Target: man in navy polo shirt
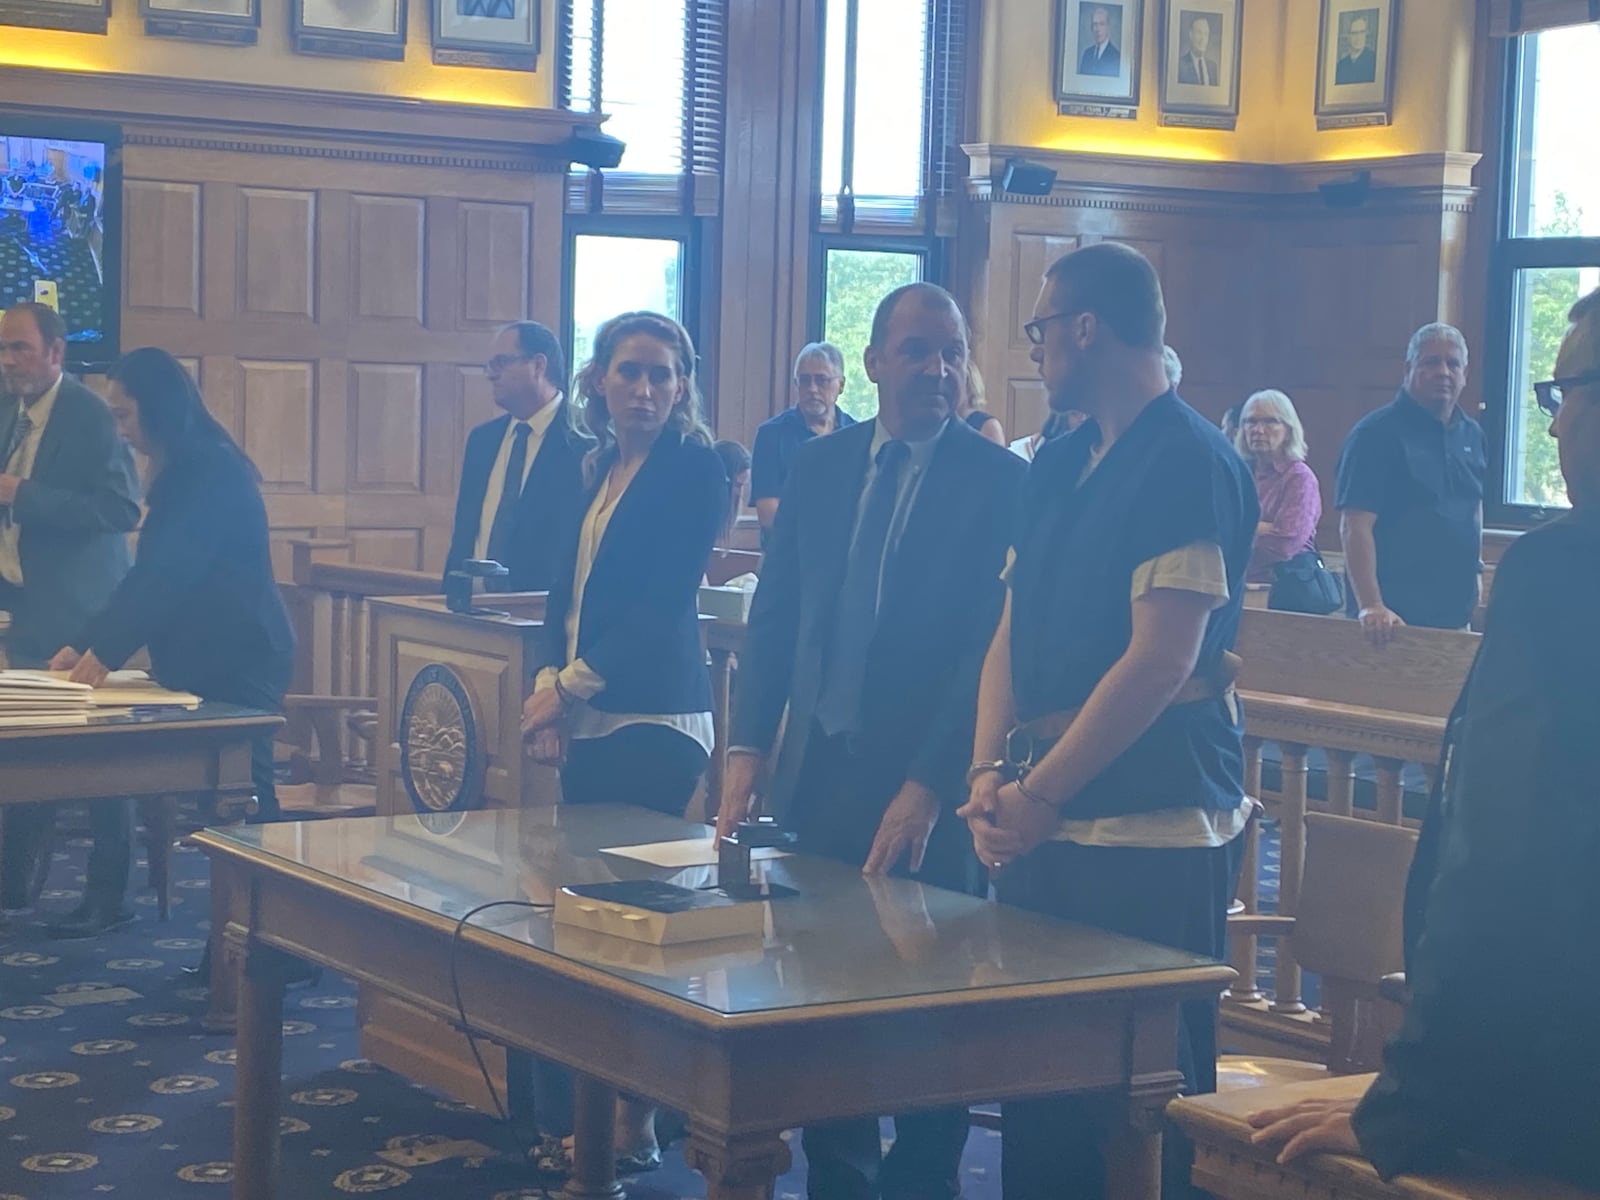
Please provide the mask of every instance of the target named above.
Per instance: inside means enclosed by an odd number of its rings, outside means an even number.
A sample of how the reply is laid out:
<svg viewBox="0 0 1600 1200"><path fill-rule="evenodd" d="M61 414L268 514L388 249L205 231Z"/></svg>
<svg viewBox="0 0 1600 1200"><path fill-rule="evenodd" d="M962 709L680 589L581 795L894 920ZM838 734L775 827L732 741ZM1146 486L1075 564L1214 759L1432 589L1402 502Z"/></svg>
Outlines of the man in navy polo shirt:
<svg viewBox="0 0 1600 1200"><path fill-rule="evenodd" d="M856 423L838 404L845 382L843 357L839 349L830 343L820 342L806 345L796 358L793 377L793 405L758 427L752 452L751 499L758 513L763 551L766 549L779 504L798 448L810 439Z"/></svg>
<svg viewBox="0 0 1600 1200"><path fill-rule="evenodd" d="M1252 802L1243 793L1242 718L1232 686L1237 662L1232 655L1259 509L1249 469L1213 426L1176 396L1163 367L1164 301L1154 267L1136 250L1106 241L1073 252L1050 267L1027 332L1053 411L1079 410L1090 417L1075 432L1041 447L1025 482L1007 574L1009 596L982 673L967 819L979 859L994 872L1000 901L1212 957L1223 957L1226 918ZM1075 1199L1104 1193L1104 1164L1097 1133L1110 1118L1098 1097L1061 1097L1005 1105L1001 1176L1006 1200L1057 1198L1068 1181ZM1179 1034L1179 1067L1191 1092L1215 1090L1215 1001L1186 1004ZM1187 1188L1186 1148L1169 1136L1168 1197Z"/></svg>
<svg viewBox="0 0 1600 1200"><path fill-rule="evenodd" d="M1336 498L1354 611L1371 640L1381 645L1400 624L1459 629L1468 626L1478 602L1481 573L1482 502L1486 462L1485 439L1481 427L1458 407L1465 386L1468 355L1464 338L1454 327L1438 323L1422 326L1409 341L1403 384L1394 402L1361 418L1346 439L1337 469Z"/></svg>

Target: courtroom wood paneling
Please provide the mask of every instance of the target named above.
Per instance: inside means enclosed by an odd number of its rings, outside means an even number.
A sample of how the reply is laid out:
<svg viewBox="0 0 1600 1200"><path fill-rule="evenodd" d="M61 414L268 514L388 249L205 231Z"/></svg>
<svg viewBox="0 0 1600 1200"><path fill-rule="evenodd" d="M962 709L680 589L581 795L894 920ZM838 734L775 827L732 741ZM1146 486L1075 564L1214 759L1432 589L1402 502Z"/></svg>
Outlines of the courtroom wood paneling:
<svg viewBox="0 0 1600 1200"><path fill-rule="evenodd" d="M525 318L529 310L529 273L532 218L530 206L486 203L463 203L460 207L461 249L460 253L461 315L463 323L494 325Z"/></svg>
<svg viewBox="0 0 1600 1200"><path fill-rule="evenodd" d="M350 422L347 443L350 457L347 488L352 491L421 493L423 485L423 372L420 365L351 364L348 394Z"/></svg>
<svg viewBox="0 0 1600 1200"><path fill-rule="evenodd" d="M421 531L416 529L372 529L350 528L347 533L351 544L351 561L360 565L414 570L422 568L422 546Z"/></svg>
<svg viewBox="0 0 1600 1200"><path fill-rule="evenodd" d="M241 445L260 471L263 491L308 491L312 490L315 393L315 363L241 361L238 366Z"/></svg>
<svg viewBox="0 0 1600 1200"><path fill-rule="evenodd" d="M126 302L129 309L184 311L198 317L201 303L200 281L201 189L196 183L128 180L124 189L126 268Z"/></svg>
<svg viewBox="0 0 1600 1200"><path fill-rule="evenodd" d="M255 315L315 316L315 288L316 198L314 193L273 189L242 188L241 193L239 311Z"/></svg>
<svg viewBox="0 0 1600 1200"><path fill-rule="evenodd" d="M353 315L360 318L392 318L422 323L424 282L425 202L417 197L351 196L350 267L354 282Z"/></svg>

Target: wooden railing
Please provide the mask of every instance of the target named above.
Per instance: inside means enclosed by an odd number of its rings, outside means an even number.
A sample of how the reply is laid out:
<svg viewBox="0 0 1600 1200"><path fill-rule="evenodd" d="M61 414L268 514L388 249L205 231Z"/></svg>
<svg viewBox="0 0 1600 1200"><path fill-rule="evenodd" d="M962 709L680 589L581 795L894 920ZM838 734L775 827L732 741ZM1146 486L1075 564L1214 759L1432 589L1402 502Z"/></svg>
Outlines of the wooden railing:
<svg viewBox="0 0 1600 1200"><path fill-rule="evenodd" d="M1448 716L1476 653L1477 634L1402 628L1385 648L1372 647L1354 621L1246 610L1237 647L1245 663L1239 685L1245 712L1246 792L1261 799L1277 822L1280 854L1277 912L1295 915L1303 871L1306 813L1317 811L1399 824L1409 822L1402 779L1407 763L1420 766L1418 783L1432 780ZM1277 945L1270 995L1258 987L1258 939L1240 937L1232 945L1232 959L1240 980L1225 998L1223 1020L1231 1047L1323 1058L1327 1044L1327 1025L1303 1003L1301 971L1287 943ZM1238 893L1248 912L1258 911L1260 831L1258 822L1250 829ZM1278 786L1267 787L1270 763L1264 749L1276 747ZM1323 760L1321 795L1313 795L1311 761Z"/></svg>

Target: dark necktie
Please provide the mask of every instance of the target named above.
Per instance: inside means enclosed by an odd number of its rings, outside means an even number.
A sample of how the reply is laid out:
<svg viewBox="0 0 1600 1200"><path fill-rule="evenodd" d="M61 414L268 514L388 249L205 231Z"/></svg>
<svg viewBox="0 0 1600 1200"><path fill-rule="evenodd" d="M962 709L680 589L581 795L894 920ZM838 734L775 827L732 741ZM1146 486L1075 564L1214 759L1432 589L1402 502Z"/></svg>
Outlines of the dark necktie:
<svg viewBox="0 0 1600 1200"><path fill-rule="evenodd" d="M30 435L33 424L30 414L24 409L19 409L4 456L0 458L0 472L10 472L13 460ZM0 506L0 526L9 526L12 521L12 510L10 505Z"/></svg>
<svg viewBox="0 0 1600 1200"><path fill-rule="evenodd" d="M875 630L881 582L886 572L886 554L898 499L901 476L910 454L908 444L897 440L886 442L878 452L875 472L856 529L838 599L822 694L819 700L816 718L829 736L858 731L860 720L860 695L865 673L867 652Z"/></svg>
<svg viewBox="0 0 1600 1200"><path fill-rule="evenodd" d="M519 421L513 425L514 434L501 493L492 523L486 550L487 557L508 566L506 558L510 550L516 508L519 502L527 460L530 425Z"/></svg>

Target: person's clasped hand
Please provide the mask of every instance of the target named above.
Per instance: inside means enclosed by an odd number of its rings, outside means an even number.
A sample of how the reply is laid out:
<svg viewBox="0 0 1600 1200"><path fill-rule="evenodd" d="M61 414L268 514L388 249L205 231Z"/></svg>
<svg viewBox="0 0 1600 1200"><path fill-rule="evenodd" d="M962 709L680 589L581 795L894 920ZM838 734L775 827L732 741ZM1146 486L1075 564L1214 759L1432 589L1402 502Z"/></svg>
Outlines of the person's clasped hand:
<svg viewBox="0 0 1600 1200"><path fill-rule="evenodd" d="M1360 1156L1362 1152L1352 1124L1352 1115L1359 1101L1354 1098L1339 1099L1306 1099L1291 1105L1262 1110L1249 1114L1247 1121L1256 1132L1252 1136L1252 1144L1267 1146L1281 1146L1276 1161L1281 1165L1308 1154L1323 1152Z"/></svg>

